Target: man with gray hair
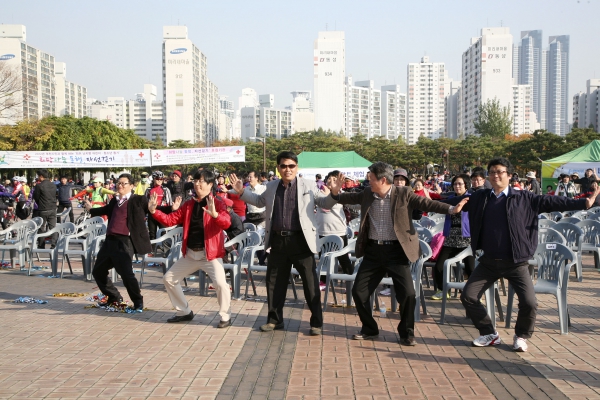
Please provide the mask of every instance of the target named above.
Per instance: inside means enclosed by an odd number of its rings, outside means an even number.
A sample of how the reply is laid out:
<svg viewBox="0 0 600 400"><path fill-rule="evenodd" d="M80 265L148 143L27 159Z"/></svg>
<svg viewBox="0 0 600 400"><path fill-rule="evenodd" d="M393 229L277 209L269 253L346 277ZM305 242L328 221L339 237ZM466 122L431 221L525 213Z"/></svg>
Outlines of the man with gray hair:
<svg viewBox="0 0 600 400"><path fill-rule="evenodd" d="M415 195L409 186L395 186L393 168L384 162L376 162L369 167L369 186L359 193L338 193L345 177L332 177L330 181L331 197L325 198L333 203L336 201L343 204L361 204L361 217L359 233L356 244L356 258L364 257L356 277L352 292L357 312L362 323L362 330L353 336L353 340L372 340L378 337L379 331L378 325L372 315L369 298L386 274L392 278L400 310L401 320L398 327L401 345L415 346L414 327L415 292L409 263L417 261L421 254L418 236L412 222L412 212L416 209L424 211L448 214L454 214L459 212L468 199L462 201L454 207ZM330 204L324 206L330 208Z"/></svg>

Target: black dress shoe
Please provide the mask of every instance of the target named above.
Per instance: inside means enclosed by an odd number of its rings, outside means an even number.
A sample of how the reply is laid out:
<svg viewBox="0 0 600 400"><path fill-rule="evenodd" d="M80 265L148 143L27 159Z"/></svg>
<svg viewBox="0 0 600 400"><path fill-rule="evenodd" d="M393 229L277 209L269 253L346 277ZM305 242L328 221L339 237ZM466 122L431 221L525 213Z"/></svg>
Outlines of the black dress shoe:
<svg viewBox="0 0 600 400"><path fill-rule="evenodd" d="M193 312L190 312L189 314L181 316L176 315L168 319L167 320L168 323L174 323L186 321L191 321L194 317L194 316Z"/></svg>
<svg viewBox="0 0 600 400"><path fill-rule="evenodd" d="M406 346L416 346L417 344L413 336L408 338L401 338L400 343L401 345Z"/></svg>
<svg viewBox="0 0 600 400"><path fill-rule="evenodd" d="M372 335L368 335L361 332L357 333L359 334L354 334L352 337L353 340L373 340L377 339L379 335L378 334Z"/></svg>
<svg viewBox="0 0 600 400"><path fill-rule="evenodd" d="M217 326L219 329L228 327L232 325L232 323L231 318L230 320L224 321L220 321L218 325Z"/></svg>
<svg viewBox="0 0 600 400"><path fill-rule="evenodd" d="M260 329L263 332L267 332L275 330L280 330L284 328L284 323L276 324L272 323L268 323L261 326Z"/></svg>

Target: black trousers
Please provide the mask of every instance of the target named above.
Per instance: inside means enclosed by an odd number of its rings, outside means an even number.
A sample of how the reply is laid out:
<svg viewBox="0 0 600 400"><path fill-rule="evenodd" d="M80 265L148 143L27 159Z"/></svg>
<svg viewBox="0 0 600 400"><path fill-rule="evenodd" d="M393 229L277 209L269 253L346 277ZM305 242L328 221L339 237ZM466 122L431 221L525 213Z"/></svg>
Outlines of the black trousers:
<svg viewBox="0 0 600 400"><path fill-rule="evenodd" d="M514 289L519 301L519 309L514 333L519 337L527 339L531 337L534 331L537 306L537 302L527 262L516 264L509 260L491 260L481 257L479 266L472 273L461 295L461 301L473 323L481 335L493 334L495 331L485 307L479 301L485 291L499 278L506 278Z"/></svg>
<svg viewBox="0 0 600 400"><path fill-rule="evenodd" d="M74 217L73 209L71 204L59 204L57 208L57 214L58 214L62 213L65 209L70 208L69 216L70 222L74 223L75 220ZM65 221L58 221L59 223L63 222L67 222L65 217Z"/></svg>
<svg viewBox="0 0 600 400"><path fill-rule="evenodd" d="M150 240L152 240L156 239L156 235L157 231L158 228L162 228L164 227L153 218L149 215L147 219L147 223L148 227Z"/></svg>
<svg viewBox="0 0 600 400"><path fill-rule="evenodd" d="M416 302L415 293L409 262L400 244L380 245L368 243L365 249L363 260L358 271L352 291L352 295L355 302L357 312L362 324L361 333L369 335L379 334L378 324L373 317L369 298L376 289L387 272L393 282L397 300L400 307L400 314L401 320L398 326L398 331L401 338L414 338L414 311Z"/></svg>
<svg viewBox="0 0 600 400"><path fill-rule="evenodd" d="M434 277L435 285L437 290L443 290L443 265L446 260L455 256L464 250L466 248L456 248L443 246L438 256L434 270ZM470 276L474 268L474 256L469 256L464 259L465 269L466 276Z"/></svg>
<svg viewBox="0 0 600 400"><path fill-rule="evenodd" d="M40 233L44 233L52 229L56 226L57 219L56 214L56 210L48 210L44 211L34 210L33 217L41 217L43 220L42 224L39 230ZM51 237L51 245L55 246L58 238L58 234L54 233ZM45 238L39 238L38 241L38 248L45 248Z"/></svg>
<svg viewBox="0 0 600 400"><path fill-rule="evenodd" d="M271 250L268 258L266 278L268 309L268 323L278 324L283 323L283 312L292 264L301 276L306 301L312 314L310 321L310 327L322 327L323 321L319 284L319 279L316 269L316 264L313 253L310 249L303 234L300 232L292 236L282 237L276 234L272 235L270 240Z"/></svg>
<svg viewBox="0 0 600 400"><path fill-rule="evenodd" d="M113 267L120 276L131 300L135 306L143 305L143 299L139 285L132 268L132 260L134 253L134 248L129 236L113 235L109 235L106 239L98 254L92 273L97 284L102 293L109 298L109 302L121 300L122 296L114 285L108 275L108 271Z"/></svg>

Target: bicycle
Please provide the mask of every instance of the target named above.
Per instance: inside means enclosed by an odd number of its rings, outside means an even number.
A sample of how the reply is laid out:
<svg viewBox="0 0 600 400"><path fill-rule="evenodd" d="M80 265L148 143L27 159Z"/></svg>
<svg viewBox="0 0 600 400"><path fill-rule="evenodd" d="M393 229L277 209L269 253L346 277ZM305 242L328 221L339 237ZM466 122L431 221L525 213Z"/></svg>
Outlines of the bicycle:
<svg viewBox="0 0 600 400"><path fill-rule="evenodd" d="M79 225L88 219L91 218L91 214L89 210L88 210L83 206L83 202L80 201L78 206L79 208L83 208L83 212L76 218L74 223L77 227Z"/></svg>

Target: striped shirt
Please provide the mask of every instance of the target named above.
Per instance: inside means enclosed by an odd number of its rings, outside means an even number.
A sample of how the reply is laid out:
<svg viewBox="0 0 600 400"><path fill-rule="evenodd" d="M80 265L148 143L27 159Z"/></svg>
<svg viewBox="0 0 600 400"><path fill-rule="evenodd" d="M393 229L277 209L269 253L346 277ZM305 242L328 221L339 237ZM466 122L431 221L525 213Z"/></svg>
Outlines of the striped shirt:
<svg viewBox="0 0 600 400"><path fill-rule="evenodd" d="M394 230L391 209L391 191L394 187L392 186L386 195L382 199L378 194L373 193L374 198L375 198L371 206L368 211L368 216L370 224L368 236L369 239L391 241L398 240Z"/></svg>

